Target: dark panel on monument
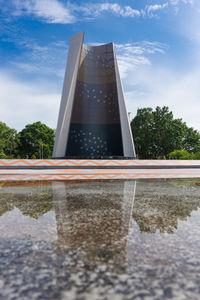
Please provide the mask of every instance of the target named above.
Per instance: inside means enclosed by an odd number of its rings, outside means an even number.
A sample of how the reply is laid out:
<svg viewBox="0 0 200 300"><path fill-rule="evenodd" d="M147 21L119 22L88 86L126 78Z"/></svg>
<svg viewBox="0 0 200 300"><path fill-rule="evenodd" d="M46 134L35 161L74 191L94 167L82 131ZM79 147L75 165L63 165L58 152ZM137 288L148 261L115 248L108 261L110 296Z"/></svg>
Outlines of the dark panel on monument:
<svg viewBox="0 0 200 300"><path fill-rule="evenodd" d="M114 62L113 49L112 44L108 44L109 45L95 47L91 47L84 45L82 49L74 100L66 153L66 157L94 158L114 156L123 156L122 136L121 131L116 80Z"/></svg>

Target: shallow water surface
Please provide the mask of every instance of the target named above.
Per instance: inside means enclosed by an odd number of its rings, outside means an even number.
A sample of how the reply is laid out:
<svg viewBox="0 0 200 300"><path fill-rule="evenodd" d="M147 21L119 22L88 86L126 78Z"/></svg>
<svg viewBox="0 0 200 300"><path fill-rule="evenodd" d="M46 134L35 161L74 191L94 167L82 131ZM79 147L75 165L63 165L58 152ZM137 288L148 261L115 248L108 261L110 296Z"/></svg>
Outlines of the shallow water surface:
<svg viewBox="0 0 200 300"><path fill-rule="evenodd" d="M60 182L53 181L35 182L18 182L0 183L0 299L109 299L113 297L117 299L200 299L200 239L199 235L200 223L200 179L163 179L161 180L134 180L73 182L64 181Z"/></svg>

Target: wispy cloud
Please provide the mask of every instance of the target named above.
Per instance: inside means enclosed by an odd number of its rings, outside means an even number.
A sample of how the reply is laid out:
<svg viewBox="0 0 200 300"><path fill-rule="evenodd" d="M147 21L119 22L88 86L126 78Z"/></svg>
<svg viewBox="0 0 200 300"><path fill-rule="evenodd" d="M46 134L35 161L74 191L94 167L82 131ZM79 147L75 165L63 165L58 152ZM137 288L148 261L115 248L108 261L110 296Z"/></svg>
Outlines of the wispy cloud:
<svg viewBox="0 0 200 300"><path fill-rule="evenodd" d="M169 0L169 2L174 9L176 14L178 13L182 5L188 5L192 6L194 4L195 0Z"/></svg>
<svg viewBox="0 0 200 300"><path fill-rule="evenodd" d="M136 70L139 66L144 65L151 65L151 61L149 57L151 54L160 53L164 54L167 48L168 50L168 46L164 44L158 42L140 41L142 42L131 43L121 44L117 44L115 45L117 56L120 72L121 77L124 78L128 75L130 71Z"/></svg>
<svg viewBox="0 0 200 300"><path fill-rule="evenodd" d="M180 4L187 4L191 5L194 4L194 0L169 0L172 5L176 6Z"/></svg>
<svg viewBox="0 0 200 300"><path fill-rule="evenodd" d="M16 69L22 70L24 72L32 74L48 75L53 75L59 78L63 78L64 74L64 68L66 60L67 54L67 44L63 41L59 41L43 46L37 44L33 41L26 40L22 40L20 43L21 46L25 47L29 50L27 54L24 54L23 58L11 62L11 65ZM169 47L165 44L157 42L143 41L139 42L120 44L115 45L120 72L122 78L126 77L129 71L136 70L139 66L144 65L151 65L150 56L157 53L164 54ZM90 45L96 46L100 44L94 42Z"/></svg>
<svg viewBox="0 0 200 300"><path fill-rule="evenodd" d="M132 18L141 16L142 12L130 6L124 6L117 3L95 3L86 2L82 5L78 5L74 3L69 2L65 4L58 0L12 0L14 7L12 10L10 5L8 6L5 2L5 7L10 11L12 16L17 17L24 15L31 15L38 18L42 21L48 23L56 23L65 24L74 23L79 20L88 19L92 19L100 15L105 12L117 15L123 17L130 17ZM4 11L6 10L4 7Z"/></svg>
<svg viewBox="0 0 200 300"><path fill-rule="evenodd" d="M44 75L49 76L54 75L56 79L63 78L68 48L66 42L62 40L46 44L45 46L40 44L34 39L20 38L15 39L11 41L14 42L17 47L23 50L23 54L13 60L9 62L10 67L15 69L12 71L17 71L27 73L34 75L35 74L39 76L43 76Z"/></svg>
<svg viewBox="0 0 200 300"><path fill-rule="evenodd" d="M135 18L133 17L138 17L142 14L141 13L139 10L135 9L130 6L122 6L116 3L98 3L94 4L88 3L86 3L80 7L72 6L74 10L80 9L78 10L81 11L86 15L90 15L97 16L103 13L104 12L109 12L115 14L119 16L126 17L130 17Z"/></svg>
<svg viewBox="0 0 200 300"><path fill-rule="evenodd" d="M28 62L28 63L21 61L23 62L18 61L20 62L12 62L11 64L19 73L20 69L23 73L22 74L26 73L30 74L34 74L38 76L52 76L50 75L56 76L55 80L56 80L58 76L59 79L63 79L64 75L64 67L60 67L60 66L55 67L55 65L44 65L46 64L41 65L38 61L38 63ZM14 73L14 70L13 71Z"/></svg>
<svg viewBox="0 0 200 300"><path fill-rule="evenodd" d="M153 17L158 16L155 13L168 7L168 2L161 4L148 5L145 7L145 11L148 16Z"/></svg>
<svg viewBox="0 0 200 300"><path fill-rule="evenodd" d="M63 5L62 2L60 2L56 0L23 0L24 1L18 0L13 0L13 2L15 6L15 11L12 13L16 16L27 14L28 15L32 15L37 17L48 23L58 23L67 24L76 22L76 18L73 14L68 8L68 7Z"/></svg>
<svg viewBox="0 0 200 300"><path fill-rule="evenodd" d="M158 17L160 12L169 7L174 7L176 14L181 4L184 5L193 4L194 0L168 0L161 4L159 3L150 4L139 10L129 5L124 5L117 3L103 2L105 3L84 2L78 6L75 2L62 2L59 0L11 0L12 5L8 4L6 0L0 0L4 2L0 9L3 10L7 20L9 19L8 15L12 16L17 17L25 15L35 17L44 22L49 23L53 23L66 24L75 23L81 20L95 19L96 18L104 13L109 13L121 17L126 18L147 17L151 18Z"/></svg>

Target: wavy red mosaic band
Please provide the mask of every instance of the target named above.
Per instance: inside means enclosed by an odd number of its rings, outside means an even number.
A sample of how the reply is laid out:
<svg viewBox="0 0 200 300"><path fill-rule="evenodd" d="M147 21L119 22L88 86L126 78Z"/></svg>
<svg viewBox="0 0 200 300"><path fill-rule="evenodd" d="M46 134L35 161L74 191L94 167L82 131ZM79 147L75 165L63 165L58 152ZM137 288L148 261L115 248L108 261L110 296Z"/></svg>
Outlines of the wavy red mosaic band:
<svg viewBox="0 0 200 300"><path fill-rule="evenodd" d="M8 167L11 166L31 166L29 167L42 166L54 167L59 166L59 167L74 166L127 166L183 166L191 165L194 166L199 166L200 164L200 160L72 160L68 160L44 159L46 160L38 159L1 159L0 162L0 166Z"/></svg>

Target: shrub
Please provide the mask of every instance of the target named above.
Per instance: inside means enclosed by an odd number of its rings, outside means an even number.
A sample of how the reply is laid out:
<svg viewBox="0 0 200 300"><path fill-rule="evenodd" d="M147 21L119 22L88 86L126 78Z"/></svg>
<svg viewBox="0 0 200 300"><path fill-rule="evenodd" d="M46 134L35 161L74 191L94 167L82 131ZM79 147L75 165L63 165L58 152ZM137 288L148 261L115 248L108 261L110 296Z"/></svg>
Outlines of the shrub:
<svg viewBox="0 0 200 300"><path fill-rule="evenodd" d="M192 155L192 159L196 160L200 160L200 151L197 152Z"/></svg>
<svg viewBox="0 0 200 300"><path fill-rule="evenodd" d="M8 157L2 152L0 152L0 159L4 159Z"/></svg>
<svg viewBox="0 0 200 300"><path fill-rule="evenodd" d="M169 158L171 159L174 158L172 159L182 160L186 160L193 159L193 155L192 155L186 150L175 150L169 154Z"/></svg>

